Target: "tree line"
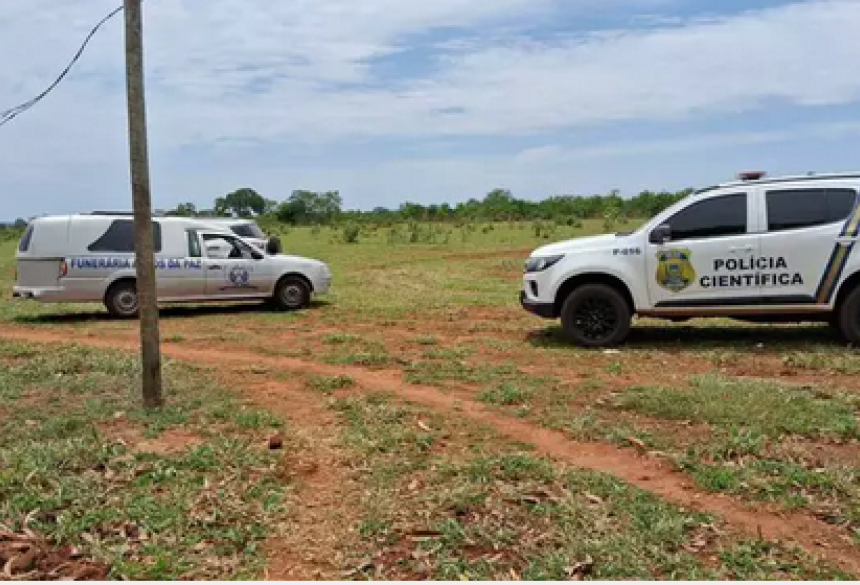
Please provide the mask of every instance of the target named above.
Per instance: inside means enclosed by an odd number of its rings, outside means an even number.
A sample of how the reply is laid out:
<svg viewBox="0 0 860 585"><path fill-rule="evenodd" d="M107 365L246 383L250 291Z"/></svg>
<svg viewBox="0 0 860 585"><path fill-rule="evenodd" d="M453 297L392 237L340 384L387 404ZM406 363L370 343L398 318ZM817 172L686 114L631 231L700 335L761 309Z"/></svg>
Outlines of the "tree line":
<svg viewBox="0 0 860 585"><path fill-rule="evenodd" d="M297 189L285 201L267 199L253 189L243 188L216 199L211 209L198 210L193 203L182 203L167 214L183 216L211 216L266 217L291 225L330 225L345 221L382 224L419 221L428 222L557 220L565 218L573 220L594 219L615 220L627 218L650 218L694 191L690 189L675 192L663 191L644 191L630 198L623 198L617 190L605 195L556 195L537 202L518 198L506 189L495 189L479 200L473 199L452 205L447 203L424 205L407 201L395 209L377 207L369 211L344 210L342 198L338 191L317 192Z"/></svg>

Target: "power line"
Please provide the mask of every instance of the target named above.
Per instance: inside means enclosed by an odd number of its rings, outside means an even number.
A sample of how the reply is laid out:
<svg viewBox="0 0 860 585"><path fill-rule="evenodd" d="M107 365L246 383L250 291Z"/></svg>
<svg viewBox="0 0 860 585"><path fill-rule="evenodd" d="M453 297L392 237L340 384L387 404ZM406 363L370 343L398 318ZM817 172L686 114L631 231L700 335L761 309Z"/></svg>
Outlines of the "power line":
<svg viewBox="0 0 860 585"><path fill-rule="evenodd" d="M105 17L95 26L91 30L69 64L51 85L41 93L30 100L10 109L0 112L0 128L22 113L30 109L43 99L57 87L67 75L80 58L85 50L90 41L102 26L124 9L123 5L114 10Z"/></svg>

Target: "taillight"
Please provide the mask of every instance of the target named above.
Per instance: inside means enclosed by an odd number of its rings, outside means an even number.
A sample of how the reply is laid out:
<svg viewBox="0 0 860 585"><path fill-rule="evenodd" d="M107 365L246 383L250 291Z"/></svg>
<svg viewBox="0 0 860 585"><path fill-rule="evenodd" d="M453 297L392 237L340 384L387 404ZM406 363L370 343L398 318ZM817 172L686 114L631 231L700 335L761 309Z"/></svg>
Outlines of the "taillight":
<svg viewBox="0 0 860 585"><path fill-rule="evenodd" d="M66 276L68 272L68 266L66 261L61 259L59 269L59 277L62 278Z"/></svg>

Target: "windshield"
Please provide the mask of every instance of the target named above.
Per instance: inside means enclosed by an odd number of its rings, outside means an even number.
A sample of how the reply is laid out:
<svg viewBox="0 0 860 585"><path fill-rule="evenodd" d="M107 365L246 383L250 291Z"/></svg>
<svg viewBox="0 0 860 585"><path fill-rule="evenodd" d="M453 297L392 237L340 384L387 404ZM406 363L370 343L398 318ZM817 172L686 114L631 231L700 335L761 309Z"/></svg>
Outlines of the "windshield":
<svg viewBox="0 0 860 585"><path fill-rule="evenodd" d="M255 224L246 224L235 224L230 228L234 233L244 238L248 238L265 239L265 236L261 229Z"/></svg>

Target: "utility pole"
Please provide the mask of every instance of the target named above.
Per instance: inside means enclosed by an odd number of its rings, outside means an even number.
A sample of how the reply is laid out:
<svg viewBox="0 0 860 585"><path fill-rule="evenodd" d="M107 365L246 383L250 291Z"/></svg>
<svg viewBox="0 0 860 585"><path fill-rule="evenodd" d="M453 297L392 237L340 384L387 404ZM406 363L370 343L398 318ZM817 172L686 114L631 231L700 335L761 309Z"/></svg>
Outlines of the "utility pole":
<svg viewBox="0 0 860 585"><path fill-rule="evenodd" d="M144 406L148 408L157 408L163 404L159 329L153 239L144 82L142 20L141 0L124 0L126 32L126 67L132 196L133 200L138 306L139 312L142 367L142 386Z"/></svg>

